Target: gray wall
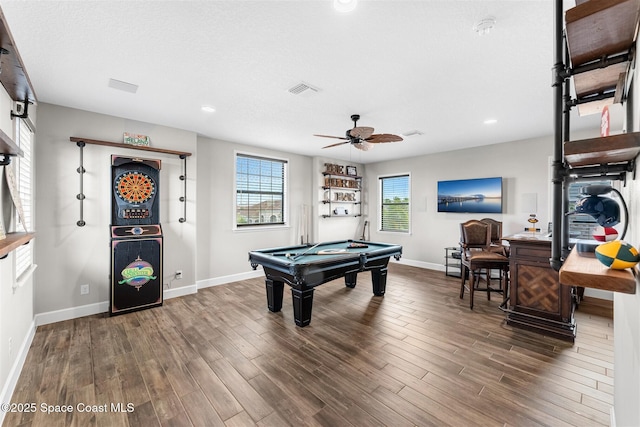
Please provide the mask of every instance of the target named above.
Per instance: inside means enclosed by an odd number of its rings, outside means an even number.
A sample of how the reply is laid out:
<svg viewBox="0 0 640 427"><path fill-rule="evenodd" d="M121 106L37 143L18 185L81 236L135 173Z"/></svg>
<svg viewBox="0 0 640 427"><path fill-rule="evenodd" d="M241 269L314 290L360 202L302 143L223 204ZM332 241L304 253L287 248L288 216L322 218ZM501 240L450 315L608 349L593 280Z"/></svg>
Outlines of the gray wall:
<svg viewBox="0 0 640 427"><path fill-rule="evenodd" d="M312 161L310 157L267 150L261 148L200 137L197 144L198 156L200 160L197 177L198 220L197 247L197 278L199 286L207 286L231 281L251 270L248 260L248 251L255 249L292 245L300 242L297 236L300 219L300 206L312 204ZM288 185L289 189L288 212L288 227L266 228L253 228L238 230L233 227L235 218L234 211L235 197L234 190L235 152L267 156L288 160Z"/></svg>
<svg viewBox="0 0 640 427"><path fill-rule="evenodd" d="M174 288L195 283L196 237L196 214L195 179L197 172L196 135L190 132L41 103L38 112L38 132L35 153L38 162L36 184L38 193L36 213L37 225L37 241L35 257L38 268L35 274L35 314L74 309L93 304L104 304L109 298L110 240L111 154L157 159L162 161L160 177L160 215L164 239L164 283ZM183 182L178 178L182 173L182 162L178 156L88 144L84 149L84 195L84 218L87 226L79 227L75 224L79 217L79 202L76 197L79 192L79 148L68 139L72 136L114 142L120 142L124 131L150 135L152 147L178 150L193 153L188 159L187 223L179 223L183 207L178 200L183 191ZM173 272L181 268L184 279L172 282ZM79 290L82 284L90 284L90 294L81 296Z"/></svg>

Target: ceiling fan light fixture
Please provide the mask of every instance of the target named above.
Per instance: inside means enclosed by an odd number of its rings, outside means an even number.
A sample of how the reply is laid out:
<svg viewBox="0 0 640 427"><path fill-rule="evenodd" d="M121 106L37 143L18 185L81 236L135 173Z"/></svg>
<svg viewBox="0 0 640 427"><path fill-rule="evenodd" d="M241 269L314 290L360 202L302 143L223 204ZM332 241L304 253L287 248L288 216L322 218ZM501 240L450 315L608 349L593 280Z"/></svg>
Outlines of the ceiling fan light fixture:
<svg viewBox="0 0 640 427"><path fill-rule="evenodd" d="M357 5L357 0L334 0L333 5L335 10L342 13L346 13L355 10L355 9Z"/></svg>

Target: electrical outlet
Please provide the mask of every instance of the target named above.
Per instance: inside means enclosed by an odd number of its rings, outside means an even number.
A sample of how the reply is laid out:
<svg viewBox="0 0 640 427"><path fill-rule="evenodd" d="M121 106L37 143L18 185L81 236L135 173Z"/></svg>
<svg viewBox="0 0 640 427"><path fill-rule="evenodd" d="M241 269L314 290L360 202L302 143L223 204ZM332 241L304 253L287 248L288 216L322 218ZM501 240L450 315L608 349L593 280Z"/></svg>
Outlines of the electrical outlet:
<svg viewBox="0 0 640 427"><path fill-rule="evenodd" d="M80 289L80 293L81 295L85 295L89 294L89 284L83 284L85 285L81 285Z"/></svg>
<svg viewBox="0 0 640 427"><path fill-rule="evenodd" d="M175 279L178 280L182 279L182 270L176 270L175 275Z"/></svg>

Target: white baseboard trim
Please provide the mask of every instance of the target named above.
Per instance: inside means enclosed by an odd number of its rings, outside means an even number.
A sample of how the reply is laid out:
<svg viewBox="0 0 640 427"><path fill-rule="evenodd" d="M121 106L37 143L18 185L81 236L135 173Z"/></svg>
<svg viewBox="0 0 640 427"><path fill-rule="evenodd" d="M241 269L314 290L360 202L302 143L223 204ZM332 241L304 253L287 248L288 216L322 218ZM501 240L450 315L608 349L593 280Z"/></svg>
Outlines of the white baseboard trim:
<svg viewBox="0 0 640 427"><path fill-rule="evenodd" d="M401 258L397 263L401 264L420 268L433 270L440 271L445 271L445 266L440 264L412 260ZM396 262L394 259L392 262Z"/></svg>
<svg viewBox="0 0 640 427"><path fill-rule="evenodd" d="M34 318L36 326L44 325L77 318L107 312L109 309L109 302L105 301L86 305L42 313L36 314Z"/></svg>
<svg viewBox="0 0 640 427"><path fill-rule="evenodd" d="M197 293L198 286L195 284L190 285L177 288L165 289L164 292L164 299L169 299Z"/></svg>
<svg viewBox="0 0 640 427"><path fill-rule="evenodd" d="M592 297L594 298L606 300L613 301L613 292L611 291L602 290L593 288L585 288L585 291L584 296L587 297Z"/></svg>
<svg viewBox="0 0 640 427"><path fill-rule="evenodd" d="M20 347L13 365L11 368L0 395L0 402L5 403L10 403L18 380L22 370L32 342L35 335L36 327L35 321L32 321L29 329ZM7 411L0 411L0 425L2 425Z"/></svg>
<svg viewBox="0 0 640 427"><path fill-rule="evenodd" d="M253 270L249 272L242 273L219 277L205 280L197 281L197 288L201 289L233 282L250 279L258 277L261 277L265 274L260 266L257 270Z"/></svg>
<svg viewBox="0 0 640 427"><path fill-rule="evenodd" d="M611 406L610 409L610 427L616 427L616 423L614 406Z"/></svg>
<svg viewBox="0 0 640 427"><path fill-rule="evenodd" d="M109 312L109 301L104 301L96 303L49 312L36 314L34 318L35 325L38 326L97 314ZM197 293L197 288L196 284L177 288L164 290L163 295L164 299L169 299L186 295Z"/></svg>

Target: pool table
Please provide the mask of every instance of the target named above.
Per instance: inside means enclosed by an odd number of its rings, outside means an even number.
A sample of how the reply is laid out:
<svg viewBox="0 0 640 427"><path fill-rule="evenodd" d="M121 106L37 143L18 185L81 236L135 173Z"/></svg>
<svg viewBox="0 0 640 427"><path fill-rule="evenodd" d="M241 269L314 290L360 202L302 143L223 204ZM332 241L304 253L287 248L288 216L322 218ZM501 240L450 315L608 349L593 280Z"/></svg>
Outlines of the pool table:
<svg viewBox="0 0 640 427"><path fill-rule="evenodd" d="M249 260L254 271L258 265L262 265L265 275L268 310L278 313L282 307L284 282L291 287L295 323L302 328L310 323L312 310L314 287L341 277L345 277L345 285L350 288L355 288L358 272L371 271L373 294L381 297L385 293L388 262L391 256L399 260L402 253L402 247L397 245L356 240L343 240L322 243L315 245L310 244L249 251Z"/></svg>

